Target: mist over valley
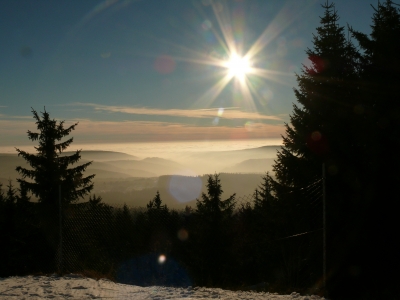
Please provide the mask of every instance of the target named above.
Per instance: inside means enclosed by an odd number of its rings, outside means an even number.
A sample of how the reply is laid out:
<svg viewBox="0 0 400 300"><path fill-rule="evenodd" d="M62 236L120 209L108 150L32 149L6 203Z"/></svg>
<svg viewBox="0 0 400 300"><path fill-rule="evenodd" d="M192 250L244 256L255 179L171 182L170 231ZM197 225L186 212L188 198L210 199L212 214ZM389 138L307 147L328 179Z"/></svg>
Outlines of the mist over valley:
<svg viewBox="0 0 400 300"><path fill-rule="evenodd" d="M120 152L93 150L82 150L80 163L93 162L86 170L85 176L95 174L93 194L102 197L103 202L116 205L145 206L155 195L158 190L162 200L169 208L183 209L187 205L194 207L196 199L200 197L202 192L206 192L206 186L207 174L220 173L222 187L224 192L222 196L226 198L235 193L239 204L250 200L251 195L260 183L262 174L272 171L272 165L280 146L264 146L260 147L240 150L189 152L170 154L169 158L153 157L140 157ZM4 188L11 179L13 185L17 185L16 179L20 177L14 169L18 166L29 167L23 159L15 154L0 154L0 180ZM73 151L61 153L63 155L71 155Z"/></svg>

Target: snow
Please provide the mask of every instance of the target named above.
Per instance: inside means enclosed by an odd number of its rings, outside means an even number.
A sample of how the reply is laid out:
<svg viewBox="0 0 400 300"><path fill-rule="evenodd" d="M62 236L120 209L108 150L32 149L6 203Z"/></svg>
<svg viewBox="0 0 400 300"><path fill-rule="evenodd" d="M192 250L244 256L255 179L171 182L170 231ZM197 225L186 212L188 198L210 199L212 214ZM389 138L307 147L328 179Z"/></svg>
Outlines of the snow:
<svg viewBox="0 0 400 300"><path fill-rule="evenodd" d="M196 287L178 288L157 286L147 287L142 287L117 283L104 279L97 280L80 276L81 275L70 274L70 275L59 277L55 275L51 276L32 276L18 277L0 278L0 299L107 299L183 299L187 300L194 299L252 299L256 300L260 299L289 300L287 299L309 300L313 299L323 300L318 296L302 296L295 292L289 295L281 295L269 293L246 291L234 291L224 290L217 288L208 288Z"/></svg>

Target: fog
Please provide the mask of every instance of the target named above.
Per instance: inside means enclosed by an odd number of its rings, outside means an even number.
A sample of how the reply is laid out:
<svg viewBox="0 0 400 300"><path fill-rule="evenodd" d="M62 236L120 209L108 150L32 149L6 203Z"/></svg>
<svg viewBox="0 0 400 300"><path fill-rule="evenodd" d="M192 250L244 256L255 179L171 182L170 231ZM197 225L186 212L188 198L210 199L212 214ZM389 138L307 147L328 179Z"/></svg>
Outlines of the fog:
<svg viewBox="0 0 400 300"><path fill-rule="evenodd" d="M260 183L264 173L272 171L272 165L280 146L262 146L262 147L238 150L216 151L196 151L192 148L190 151L168 152L168 158L154 157L141 157L120 152L93 150L82 150L80 164L90 161L94 162L86 170L85 175L96 174L92 193L102 197L104 202L116 205L121 205L125 203L136 206L145 206L155 195L158 190L164 203L173 208L183 208L187 205L194 207L196 198L201 197L201 193L206 191L207 174L221 173L221 182L224 192L223 197L228 197L235 192L239 203L243 203L250 199L251 195ZM15 154L0 154L0 182L3 183L3 189L10 179L17 188L16 178L20 176L14 169L18 166L29 167L23 159ZM69 155L74 152L64 152L63 155Z"/></svg>

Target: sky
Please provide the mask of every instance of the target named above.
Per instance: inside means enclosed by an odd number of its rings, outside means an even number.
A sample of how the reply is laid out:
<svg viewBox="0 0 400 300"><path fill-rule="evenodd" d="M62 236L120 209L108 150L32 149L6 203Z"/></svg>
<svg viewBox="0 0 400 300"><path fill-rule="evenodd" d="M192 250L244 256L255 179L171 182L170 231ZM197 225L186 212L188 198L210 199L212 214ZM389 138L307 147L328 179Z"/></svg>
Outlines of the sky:
<svg viewBox="0 0 400 300"><path fill-rule="evenodd" d="M77 144L105 144L204 141L224 140L230 142L258 140L279 140L296 100L293 91L296 86L295 73L299 73L303 64L309 64L304 50L312 46L312 38L324 10L321 6L326 0L87 0L83 1L7 0L0 3L0 148L32 144L26 136L27 130L36 131L31 109L42 112L46 109L52 118L65 121L66 126L80 122L72 134ZM377 1L337 0L335 4L340 17L340 25L349 26L369 34L373 10L369 3L376 5ZM244 75L231 62L233 56L246 71Z"/></svg>

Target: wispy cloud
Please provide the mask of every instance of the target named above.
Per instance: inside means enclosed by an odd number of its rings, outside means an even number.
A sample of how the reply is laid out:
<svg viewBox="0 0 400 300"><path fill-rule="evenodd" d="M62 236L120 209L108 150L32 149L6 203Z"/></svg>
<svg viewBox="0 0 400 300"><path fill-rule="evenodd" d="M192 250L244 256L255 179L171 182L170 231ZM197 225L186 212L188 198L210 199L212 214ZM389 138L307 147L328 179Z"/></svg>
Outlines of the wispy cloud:
<svg viewBox="0 0 400 300"><path fill-rule="evenodd" d="M240 139L279 138L284 130L283 125L273 125L261 123L247 123L242 126L233 127L219 126L209 126L203 127L190 125L186 125L178 123L158 122L131 121L119 122L99 122L87 120L80 120L75 135L80 138L97 139L109 138L115 140L132 142L137 140L138 142L145 141L190 140L215 139Z"/></svg>
<svg viewBox="0 0 400 300"><path fill-rule="evenodd" d="M1 118L10 120L15 119L20 119L31 120L34 118L31 116L13 116L1 114L0 115Z"/></svg>
<svg viewBox="0 0 400 300"><path fill-rule="evenodd" d="M246 139L279 138L284 130L283 125L275 125L260 123L245 123L241 126L234 127L220 126L201 126L187 125L178 123L160 122L132 121L124 121L120 122L108 121L96 121L85 119L77 119L73 120L69 120L66 125L78 122L80 123L71 134L77 142L82 143L93 141L108 143L111 142L139 142L201 140L207 139L212 140L237 139ZM28 143L26 133L28 129L35 131L35 124L31 122L19 120L0 120L0 136L4 136L5 140L18 138L18 140Z"/></svg>
<svg viewBox="0 0 400 300"><path fill-rule="evenodd" d="M102 105L91 103L75 103L72 105L87 106L92 107L96 110L101 111L125 113L129 114L144 115L170 116L173 117L202 118L212 118L219 117L227 119L239 119L262 120L274 120L278 121L282 120L280 117L276 116L263 115L257 112L247 112L239 110L237 107L225 108L197 109L198 110L182 109L162 109L146 108L144 107L140 108L124 106L112 106Z"/></svg>

